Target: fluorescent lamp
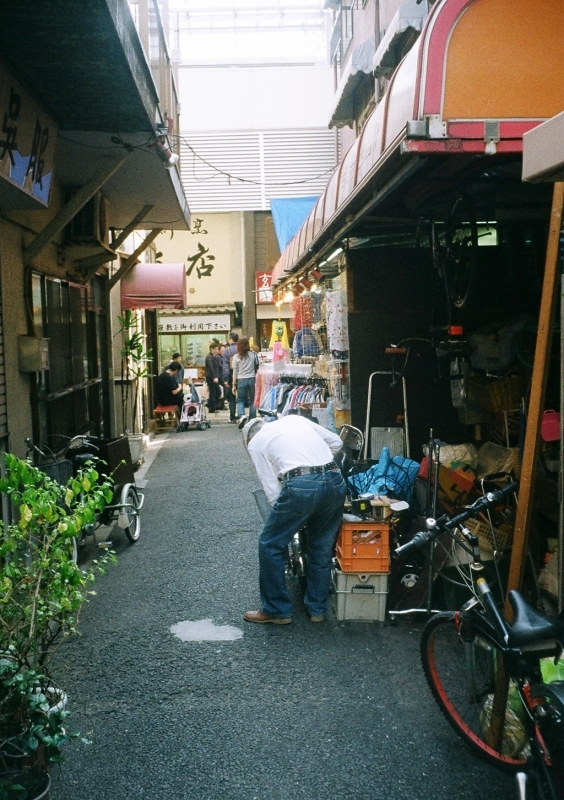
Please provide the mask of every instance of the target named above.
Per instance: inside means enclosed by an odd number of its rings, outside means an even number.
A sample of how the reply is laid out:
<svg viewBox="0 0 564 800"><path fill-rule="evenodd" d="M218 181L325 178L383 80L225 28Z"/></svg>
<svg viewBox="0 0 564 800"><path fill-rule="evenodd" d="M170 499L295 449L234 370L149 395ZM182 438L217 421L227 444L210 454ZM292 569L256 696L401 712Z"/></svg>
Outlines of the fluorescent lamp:
<svg viewBox="0 0 564 800"><path fill-rule="evenodd" d="M343 248L339 247L332 253L327 257L326 261L329 262L333 260L341 253L343 252Z"/></svg>

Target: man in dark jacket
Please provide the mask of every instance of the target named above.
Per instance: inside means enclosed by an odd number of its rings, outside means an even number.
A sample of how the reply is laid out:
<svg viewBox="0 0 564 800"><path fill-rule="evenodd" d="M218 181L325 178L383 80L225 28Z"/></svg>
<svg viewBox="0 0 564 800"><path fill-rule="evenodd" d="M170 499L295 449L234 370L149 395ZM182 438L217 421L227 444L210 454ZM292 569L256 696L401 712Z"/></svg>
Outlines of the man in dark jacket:
<svg viewBox="0 0 564 800"><path fill-rule="evenodd" d="M228 402L230 414L230 422L237 423L236 406L236 396L232 390L233 371L231 365L233 356L237 353L237 342L239 338L237 333L230 333L228 339L228 345L225 349L223 355L223 381L224 389Z"/></svg>
<svg viewBox="0 0 564 800"><path fill-rule="evenodd" d="M217 405L219 400L219 383L221 375L217 357L219 349L218 344L212 342L210 345L210 351L206 357L205 362L205 376L208 389L208 401L207 405L210 413L215 413L217 409Z"/></svg>

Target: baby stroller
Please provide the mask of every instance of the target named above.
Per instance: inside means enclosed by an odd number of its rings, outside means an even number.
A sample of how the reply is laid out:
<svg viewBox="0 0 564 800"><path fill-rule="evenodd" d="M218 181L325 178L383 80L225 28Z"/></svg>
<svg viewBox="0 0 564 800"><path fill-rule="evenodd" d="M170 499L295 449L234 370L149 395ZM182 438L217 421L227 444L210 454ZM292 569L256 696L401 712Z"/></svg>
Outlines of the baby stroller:
<svg viewBox="0 0 564 800"><path fill-rule="evenodd" d="M211 427L210 423L207 419L207 415L203 399L200 395L195 386L192 386L190 398L185 398L179 422L179 430L186 431L191 429L204 430Z"/></svg>

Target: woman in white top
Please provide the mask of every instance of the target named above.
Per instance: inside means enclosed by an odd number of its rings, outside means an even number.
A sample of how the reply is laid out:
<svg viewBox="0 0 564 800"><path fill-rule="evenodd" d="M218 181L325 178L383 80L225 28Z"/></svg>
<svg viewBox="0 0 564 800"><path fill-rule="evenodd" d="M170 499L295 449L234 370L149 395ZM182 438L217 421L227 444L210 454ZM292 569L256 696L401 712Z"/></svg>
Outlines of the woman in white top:
<svg viewBox="0 0 564 800"><path fill-rule="evenodd" d="M254 404L255 386L255 378L258 367L258 358L255 352L251 350L248 338L242 337L237 342L237 352L233 357L233 390L237 396L237 415L240 427L246 423L245 407L249 407L249 414L248 418L253 419L257 415Z"/></svg>

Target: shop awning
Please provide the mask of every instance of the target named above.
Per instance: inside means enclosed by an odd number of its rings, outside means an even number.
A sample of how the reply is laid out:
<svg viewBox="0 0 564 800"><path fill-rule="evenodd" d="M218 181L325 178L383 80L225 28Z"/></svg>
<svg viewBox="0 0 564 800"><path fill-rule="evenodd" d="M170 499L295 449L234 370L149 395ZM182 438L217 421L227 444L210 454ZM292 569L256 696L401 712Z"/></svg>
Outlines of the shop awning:
<svg viewBox="0 0 564 800"><path fill-rule="evenodd" d="M371 37L355 48L340 78L333 111L328 126L340 128L354 123L353 104L354 91L364 75L370 75L372 71L372 65L375 49L375 39Z"/></svg>
<svg viewBox="0 0 564 800"><path fill-rule="evenodd" d="M403 183L417 180L414 176L434 157L452 158L522 153L524 134L563 110L564 72L560 67L564 45L564 8L561 0L543 0L543 14L528 0L439 0L432 6L420 37L392 75L386 93L367 120L363 130L332 175L325 190L274 268L272 286L293 274L322 260L338 240L349 235L360 219L374 213L374 209L393 205L390 199Z"/></svg>
<svg viewBox="0 0 564 800"><path fill-rule="evenodd" d="M415 31L421 31L429 10L427 0L422 0L418 4L417 0L404 0L395 14L373 57L371 67L376 77L383 75L388 77L393 73L399 62L398 53L407 35Z"/></svg>
<svg viewBox="0 0 564 800"><path fill-rule="evenodd" d="M187 306L186 287L185 263L138 263L131 269L121 281L121 309L183 309Z"/></svg>

